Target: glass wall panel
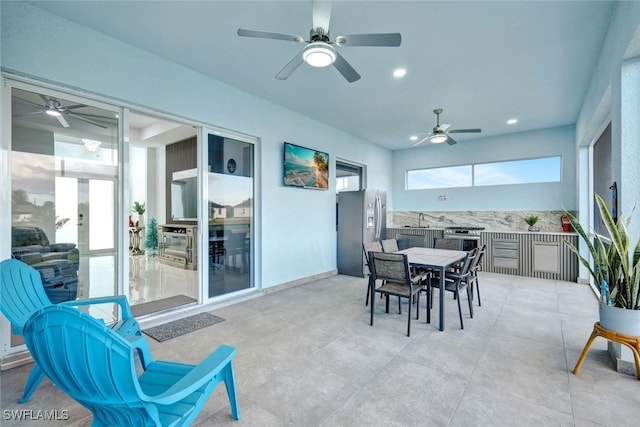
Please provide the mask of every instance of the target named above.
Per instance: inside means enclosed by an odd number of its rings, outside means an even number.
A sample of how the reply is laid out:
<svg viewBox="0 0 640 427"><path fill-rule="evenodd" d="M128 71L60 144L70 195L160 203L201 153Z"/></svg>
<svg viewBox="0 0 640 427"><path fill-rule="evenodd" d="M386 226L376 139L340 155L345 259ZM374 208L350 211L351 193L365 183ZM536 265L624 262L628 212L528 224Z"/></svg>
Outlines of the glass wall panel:
<svg viewBox="0 0 640 427"><path fill-rule="evenodd" d="M253 144L215 135L208 134L208 206L209 298L249 288L254 286L253 280L254 200L254 149Z"/></svg>
<svg viewBox="0 0 640 427"><path fill-rule="evenodd" d="M46 293L54 303L100 295L114 295L116 288L116 184L118 180L118 120L115 112L92 106L87 103L68 100L45 93L12 88L11 157L11 212L12 256L30 265L40 273ZM95 307L90 314L110 320L116 316L112 307Z"/></svg>

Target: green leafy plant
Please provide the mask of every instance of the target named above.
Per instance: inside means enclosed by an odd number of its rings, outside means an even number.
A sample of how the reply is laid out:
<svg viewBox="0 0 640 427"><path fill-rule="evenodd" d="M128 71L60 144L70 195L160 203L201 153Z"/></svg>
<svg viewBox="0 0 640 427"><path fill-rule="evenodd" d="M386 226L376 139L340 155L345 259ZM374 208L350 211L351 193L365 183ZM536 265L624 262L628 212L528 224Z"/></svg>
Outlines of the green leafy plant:
<svg viewBox="0 0 640 427"><path fill-rule="evenodd" d="M533 226L539 221L539 217L538 216L530 215L532 216L525 217L524 220L529 226Z"/></svg>
<svg viewBox="0 0 640 427"><path fill-rule="evenodd" d="M146 210L144 201L143 203L141 203L136 201L133 205L132 211L136 212L139 215L143 215L145 212Z"/></svg>
<svg viewBox="0 0 640 427"><path fill-rule="evenodd" d="M593 238L589 237L575 216L569 212L565 212L574 229L586 243L593 261L593 265L579 253L578 249L570 242L565 239L565 243L570 250L577 255L580 261L589 271L596 283L600 286L603 281L607 282L609 290L609 300L614 307L636 310L640 310L640 238L632 248L627 228L631 220L631 216L625 221L620 220L614 221L605 201L596 193L595 198L599 213L607 233L606 239L611 243L605 242L602 237L594 233Z"/></svg>

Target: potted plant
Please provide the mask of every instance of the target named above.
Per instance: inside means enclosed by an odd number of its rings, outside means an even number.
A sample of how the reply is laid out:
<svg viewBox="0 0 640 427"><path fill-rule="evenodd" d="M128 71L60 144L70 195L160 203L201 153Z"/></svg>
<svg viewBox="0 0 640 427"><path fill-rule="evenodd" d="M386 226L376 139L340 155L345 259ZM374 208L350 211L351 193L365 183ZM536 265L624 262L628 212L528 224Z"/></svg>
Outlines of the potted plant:
<svg viewBox="0 0 640 427"><path fill-rule="evenodd" d="M143 216L146 210L144 201L143 203L136 201L135 201L133 205L133 206L132 210L138 214L138 221L136 222L136 226L141 227L145 226L144 225L144 218Z"/></svg>
<svg viewBox="0 0 640 427"><path fill-rule="evenodd" d="M539 228L534 225L538 222L539 218L538 216L531 215L529 216L524 218L524 220L529 226L528 230L531 231L539 231Z"/></svg>
<svg viewBox="0 0 640 427"><path fill-rule="evenodd" d="M565 239L566 246L578 256L579 260L589 271L594 280L600 287L601 294L600 301L600 324L604 328L627 335L640 336L640 239L632 246L627 230L631 216L625 221L621 220L615 221L605 202L599 195L595 194L596 204L607 233L605 237L608 242L596 234L591 238L587 235L575 216L569 212L565 212L568 217L573 228L586 243L593 261L593 266L582 256L574 245Z"/></svg>

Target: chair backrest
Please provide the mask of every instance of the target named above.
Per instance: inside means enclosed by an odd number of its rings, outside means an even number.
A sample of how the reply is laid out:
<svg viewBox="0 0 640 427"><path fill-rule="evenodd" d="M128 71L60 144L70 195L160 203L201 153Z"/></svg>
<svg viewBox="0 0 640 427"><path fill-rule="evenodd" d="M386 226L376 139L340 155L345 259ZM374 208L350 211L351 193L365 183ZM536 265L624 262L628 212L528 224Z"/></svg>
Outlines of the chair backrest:
<svg viewBox="0 0 640 427"><path fill-rule="evenodd" d="M390 239L382 240L381 242L382 248L384 252L395 252L399 251L397 241L394 237L394 239Z"/></svg>
<svg viewBox="0 0 640 427"><path fill-rule="evenodd" d="M37 364L50 379L63 391L93 412L95 417L107 425L160 425L157 408L141 399L142 392L139 385L136 372L133 347L129 342L110 329L101 322L78 310L64 305L50 305L39 310L26 322L23 333L26 345Z"/></svg>
<svg viewBox="0 0 640 427"><path fill-rule="evenodd" d="M25 323L32 314L43 307L53 305L44 290L40 273L35 269L21 261L14 259L8 259L0 262L0 309L14 327L14 333L20 334Z"/></svg>
<svg viewBox="0 0 640 427"><path fill-rule="evenodd" d="M439 249L462 250L462 246L463 240L459 239L441 238L434 238L434 248Z"/></svg>
<svg viewBox="0 0 640 427"><path fill-rule="evenodd" d="M363 250L366 262L366 266L368 267L370 274L371 272L369 254L371 252L382 252L382 246L380 241L371 241L373 242L369 242L363 243Z"/></svg>
<svg viewBox="0 0 640 427"><path fill-rule="evenodd" d="M478 249L473 265L471 267L472 270L477 270L480 268L482 260L483 257L486 252L487 246L488 245L484 244Z"/></svg>
<svg viewBox="0 0 640 427"><path fill-rule="evenodd" d="M370 256L372 272L374 279L409 285L411 284L411 278L407 256L403 254L380 252L370 252Z"/></svg>
<svg viewBox="0 0 640 427"><path fill-rule="evenodd" d="M463 261L460 268L460 275L464 277L468 277L472 267L474 263L477 258L478 248L475 248L470 251L468 251L467 255Z"/></svg>

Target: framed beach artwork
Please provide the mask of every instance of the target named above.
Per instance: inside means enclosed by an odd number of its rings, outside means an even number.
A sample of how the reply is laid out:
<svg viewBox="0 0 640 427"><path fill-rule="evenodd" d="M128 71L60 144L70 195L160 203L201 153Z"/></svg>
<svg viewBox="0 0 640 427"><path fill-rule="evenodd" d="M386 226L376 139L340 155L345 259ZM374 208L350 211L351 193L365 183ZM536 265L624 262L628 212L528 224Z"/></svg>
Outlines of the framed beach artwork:
<svg viewBox="0 0 640 427"><path fill-rule="evenodd" d="M329 179L329 155L327 153L285 142L284 145L284 185L305 188L327 190Z"/></svg>

